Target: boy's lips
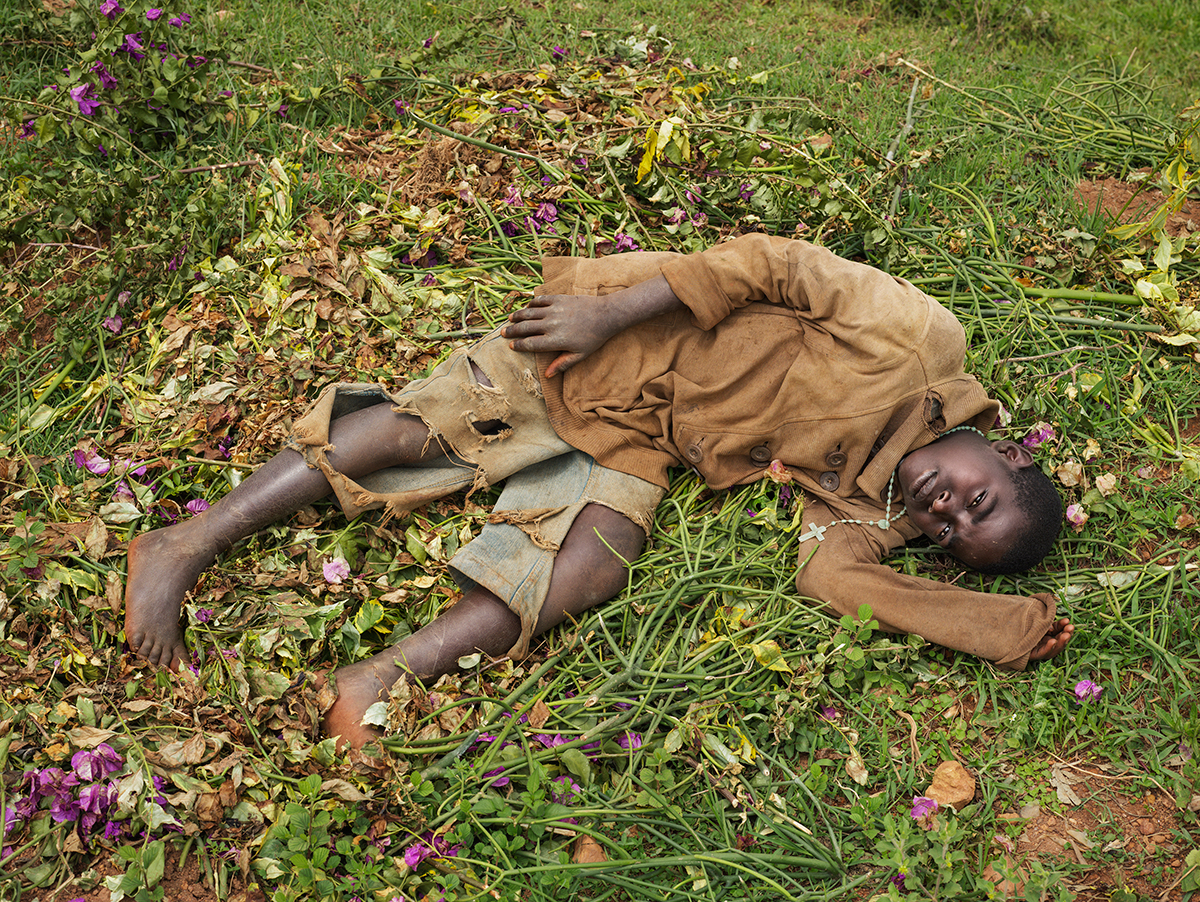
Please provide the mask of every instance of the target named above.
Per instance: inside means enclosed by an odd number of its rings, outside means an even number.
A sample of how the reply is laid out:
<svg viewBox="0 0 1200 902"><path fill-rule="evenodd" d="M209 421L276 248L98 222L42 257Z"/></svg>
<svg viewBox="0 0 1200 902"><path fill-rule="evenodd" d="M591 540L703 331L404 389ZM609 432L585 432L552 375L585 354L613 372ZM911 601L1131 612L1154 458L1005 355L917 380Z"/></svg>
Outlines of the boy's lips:
<svg viewBox="0 0 1200 902"><path fill-rule="evenodd" d="M938 473L937 469L930 469L918 477L910 486L910 494L914 501L924 503L928 495L932 493Z"/></svg>

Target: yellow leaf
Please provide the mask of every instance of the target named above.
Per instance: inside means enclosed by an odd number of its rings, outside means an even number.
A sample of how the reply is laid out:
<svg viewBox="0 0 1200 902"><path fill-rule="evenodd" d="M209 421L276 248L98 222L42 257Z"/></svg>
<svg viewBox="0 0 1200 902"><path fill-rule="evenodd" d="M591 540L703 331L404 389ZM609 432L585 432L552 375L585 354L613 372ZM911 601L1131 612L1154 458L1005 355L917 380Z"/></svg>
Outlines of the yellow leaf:
<svg viewBox="0 0 1200 902"><path fill-rule="evenodd" d="M766 640L760 643L752 643L749 647L759 664L770 670L789 673L793 671L784 659L782 651L774 640Z"/></svg>
<svg viewBox="0 0 1200 902"><path fill-rule="evenodd" d="M647 131L643 155L637 171L635 182L640 183L649 173L656 154L658 134L654 127L650 126Z"/></svg>

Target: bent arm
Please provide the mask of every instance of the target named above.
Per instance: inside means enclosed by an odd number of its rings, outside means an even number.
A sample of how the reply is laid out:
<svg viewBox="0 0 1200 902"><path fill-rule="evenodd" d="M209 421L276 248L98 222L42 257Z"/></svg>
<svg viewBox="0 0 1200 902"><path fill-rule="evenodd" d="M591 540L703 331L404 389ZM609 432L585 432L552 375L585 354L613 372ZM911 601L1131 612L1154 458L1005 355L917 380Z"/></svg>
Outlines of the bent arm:
<svg viewBox="0 0 1200 902"><path fill-rule="evenodd" d="M513 312L509 323L500 330L514 350L534 352L560 352L544 372L548 378L566 370L599 348L610 338L632 326L657 316L683 309L683 305L664 276L660 275L635 285L604 296L541 295L533 298L528 305Z"/></svg>
<svg viewBox="0 0 1200 902"><path fill-rule="evenodd" d="M1055 619L1056 603L1053 595L1039 594L1031 597L986 593L899 573L879 563L879 552L854 525L842 524L828 528L823 541L810 540L802 546L796 583L799 594L819 601L842 614L856 615L860 605L867 602L883 630L916 634L931 642L972 654L1011 670L1023 670L1030 660L1037 660L1045 638L1061 626ZM818 502L805 510L807 515L827 512Z"/></svg>

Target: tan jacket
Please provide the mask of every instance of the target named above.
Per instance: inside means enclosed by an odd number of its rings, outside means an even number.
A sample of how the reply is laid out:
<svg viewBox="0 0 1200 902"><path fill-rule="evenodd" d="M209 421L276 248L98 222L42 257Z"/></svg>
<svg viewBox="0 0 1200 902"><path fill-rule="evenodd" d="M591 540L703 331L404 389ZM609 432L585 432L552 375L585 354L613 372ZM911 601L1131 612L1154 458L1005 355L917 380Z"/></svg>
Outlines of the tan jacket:
<svg viewBox="0 0 1200 902"><path fill-rule="evenodd" d="M879 521L892 474L903 455L938 438L947 428L966 423L987 432L999 411L974 378L962 372L966 336L954 316L908 282L804 242L753 234L690 255L635 253L597 259L548 258L538 294L603 295L663 275L690 311L664 315L624 331L566 373L542 381L552 424L563 440L593 455L602 464L666 486L669 466L691 466L717 489L757 480L774 458L783 461L810 497L804 524L822 525L846 518ZM878 563L884 555L920 533L905 516L886 530L842 523L803 543L798 589L845 614L867 602L884 629L906 632L1019 669L1054 619L1054 600L977 593L900 574ZM538 360L543 372L552 354Z"/></svg>

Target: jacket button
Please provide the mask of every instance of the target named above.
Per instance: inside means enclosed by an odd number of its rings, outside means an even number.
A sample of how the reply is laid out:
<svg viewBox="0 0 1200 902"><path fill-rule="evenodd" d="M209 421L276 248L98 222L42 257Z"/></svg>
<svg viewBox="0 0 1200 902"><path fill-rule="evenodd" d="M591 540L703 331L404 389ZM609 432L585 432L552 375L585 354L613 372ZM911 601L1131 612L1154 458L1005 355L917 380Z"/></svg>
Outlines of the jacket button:
<svg viewBox="0 0 1200 902"><path fill-rule="evenodd" d="M689 461L693 463L699 463L703 458L703 453L701 447L695 444L691 444L685 449L685 454Z"/></svg>
<svg viewBox="0 0 1200 902"><path fill-rule="evenodd" d="M828 454L826 458L826 462L828 466L835 469L844 466L847 460L847 455L843 452L839 451L835 451Z"/></svg>
<svg viewBox="0 0 1200 902"><path fill-rule="evenodd" d="M821 474L818 480L819 484L824 490L832 492L837 490L840 484L840 478L836 472L828 471Z"/></svg>
<svg viewBox="0 0 1200 902"><path fill-rule="evenodd" d="M752 461L758 464L765 464L770 462L771 458L771 452L769 448L766 444L762 444L753 448L750 452L750 456Z"/></svg>

